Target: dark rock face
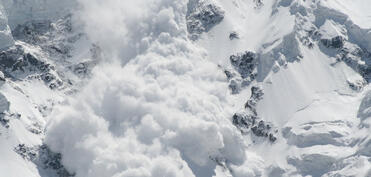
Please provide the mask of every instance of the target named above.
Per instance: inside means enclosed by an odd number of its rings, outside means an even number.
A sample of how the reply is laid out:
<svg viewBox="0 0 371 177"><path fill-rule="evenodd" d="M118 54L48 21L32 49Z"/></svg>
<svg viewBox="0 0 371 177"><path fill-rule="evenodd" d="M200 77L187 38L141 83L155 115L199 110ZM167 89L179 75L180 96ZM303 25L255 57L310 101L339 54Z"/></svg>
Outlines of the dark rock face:
<svg viewBox="0 0 371 177"><path fill-rule="evenodd" d="M262 99L264 94L262 89L258 87L254 86L250 89L252 93L250 98L247 102L245 106L246 110L242 113L238 113L234 114L232 118L232 123L242 132L240 133L246 134L250 132L254 135L258 137L263 137L268 138L270 142L275 142L277 139L272 131L272 125L262 120L261 119L258 115L256 109L257 102Z"/></svg>
<svg viewBox="0 0 371 177"><path fill-rule="evenodd" d="M237 32L231 32L229 36L229 38L230 40L239 39L239 36Z"/></svg>
<svg viewBox="0 0 371 177"><path fill-rule="evenodd" d="M256 124L257 116L253 115L246 114L242 113L237 113L233 115L232 120L233 124L238 128L239 128L242 133L246 133L250 131L250 128Z"/></svg>
<svg viewBox="0 0 371 177"><path fill-rule="evenodd" d="M334 48L338 49L343 47L344 45L344 41L345 41L343 37L341 36L337 36L331 39L321 39L321 43L325 46L329 48Z"/></svg>
<svg viewBox="0 0 371 177"><path fill-rule="evenodd" d="M186 18L187 18L187 28L189 33L192 40L196 40L200 34L204 32L208 32L211 28L220 23L224 18L224 11L219 7L213 4L206 4L200 3L194 7L194 9L189 10L189 13Z"/></svg>
<svg viewBox="0 0 371 177"><path fill-rule="evenodd" d="M351 82L352 81L347 81L348 84L351 89L355 91L361 91L367 84L368 83L364 80L359 80L355 81Z"/></svg>
<svg viewBox="0 0 371 177"><path fill-rule="evenodd" d="M37 153L33 148L29 147L28 147L24 144L19 144L18 146L14 148L14 151L17 153L23 158L28 160L32 160L36 158L37 154Z"/></svg>
<svg viewBox="0 0 371 177"><path fill-rule="evenodd" d="M254 0L254 2L256 6L254 7L258 8L262 7L264 4L263 5L263 0Z"/></svg>
<svg viewBox="0 0 371 177"><path fill-rule="evenodd" d="M18 25L12 32L16 39L25 40L27 40L27 42L35 42L41 40L41 38L37 38L50 30L51 26L51 21L45 20L43 21L30 21L22 25Z"/></svg>
<svg viewBox="0 0 371 177"><path fill-rule="evenodd" d="M0 70L4 73L5 77L12 79L21 79L27 77L31 77L38 78L44 81L49 87L54 88L62 85L62 81L58 79L58 77L54 74L55 70L54 66L39 59L32 54L27 52L23 46L17 45L16 46L4 51L0 52Z"/></svg>
<svg viewBox="0 0 371 177"><path fill-rule="evenodd" d="M6 128L7 128L11 127L9 125L9 119L5 118L4 113L0 113L0 124Z"/></svg>
<svg viewBox="0 0 371 177"><path fill-rule="evenodd" d="M69 66L68 68L76 75L82 78L89 76L91 73L91 68L93 68L96 64L95 62L91 61L85 61L87 62L82 62L75 65Z"/></svg>
<svg viewBox="0 0 371 177"><path fill-rule="evenodd" d="M371 75L371 67L370 63L371 59L371 53L366 50L359 47L355 45L355 46L351 48L345 47L345 46L341 48L339 52L336 56L337 60L345 62L345 63L356 71L359 72L362 77L368 82L370 81Z"/></svg>
<svg viewBox="0 0 371 177"><path fill-rule="evenodd" d="M249 85L252 81L256 79L257 74L257 70L258 58L256 54L252 52L248 51L248 52L241 53L233 55L230 56L230 61L233 68L230 70L226 70L224 71L229 81L229 86L232 92L232 94L236 94L239 93L242 88Z"/></svg>
<svg viewBox="0 0 371 177"><path fill-rule="evenodd" d="M251 76L251 75L256 67L257 63L257 56L255 53L251 52L246 52L244 53L233 55L230 56L230 61L232 65L240 74L242 78L252 77Z"/></svg>
<svg viewBox="0 0 371 177"><path fill-rule="evenodd" d="M336 49L335 54L334 51L330 52L322 49L323 52L337 59L337 62L331 65L334 65L339 62L343 62L360 74L364 78L367 83L371 80L371 52L364 48L360 47L360 45L349 42L345 38L341 36L337 36L331 39L327 39L321 38L321 34L317 34L314 40L319 40L321 44L325 47L329 49ZM348 83L351 89L358 91L362 87L362 83Z"/></svg>
<svg viewBox="0 0 371 177"><path fill-rule="evenodd" d="M43 49L43 50L48 52L52 56L56 56L60 57L65 58L71 57L70 52L71 54L72 48L71 43L75 42L83 36L82 34L77 34L71 35L73 31L71 19L73 16L69 15L61 19L56 22L52 22L47 20L41 21L33 20L21 25L18 25L12 32L15 39L20 40L29 44L36 45Z"/></svg>
<svg viewBox="0 0 371 177"><path fill-rule="evenodd" d="M24 144L19 144L18 146L14 148L14 151L20 155L23 158L30 161L34 162L35 164L43 169L48 170L53 170L56 174L59 177L71 177L75 176L75 174L68 172L62 164L61 159L62 161L62 155L59 153L55 153L50 150L46 145L42 145L37 147L29 147Z"/></svg>

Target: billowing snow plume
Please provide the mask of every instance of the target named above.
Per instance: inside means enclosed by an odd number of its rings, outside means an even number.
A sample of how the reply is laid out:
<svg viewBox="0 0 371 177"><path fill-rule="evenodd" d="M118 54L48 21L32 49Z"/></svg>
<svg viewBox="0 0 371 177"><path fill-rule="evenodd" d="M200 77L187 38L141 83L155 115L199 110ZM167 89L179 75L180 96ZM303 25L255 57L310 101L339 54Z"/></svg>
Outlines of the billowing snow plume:
<svg viewBox="0 0 371 177"><path fill-rule="evenodd" d="M143 1L110 1L81 1L84 10L82 15L89 35L95 41L102 46L110 64L103 64L95 68L92 80L76 98L69 99L65 106L61 106L54 111L47 129L46 143L54 150L63 154L63 161L67 168L80 177L90 176L94 177L109 176L165 176L169 177L180 176L211 176L217 163L241 164L245 158L244 146L240 134L230 121L232 111L228 103L228 86L222 71L213 63L207 60L204 51L198 49L187 37L185 18L187 10L187 2L182 0Z"/></svg>
<svg viewBox="0 0 371 177"><path fill-rule="evenodd" d="M328 177L351 176L362 177L371 175L370 99L371 56L370 1L364 0L130 0L0 0L0 58L0 176L63 177L255 177Z"/></svg>

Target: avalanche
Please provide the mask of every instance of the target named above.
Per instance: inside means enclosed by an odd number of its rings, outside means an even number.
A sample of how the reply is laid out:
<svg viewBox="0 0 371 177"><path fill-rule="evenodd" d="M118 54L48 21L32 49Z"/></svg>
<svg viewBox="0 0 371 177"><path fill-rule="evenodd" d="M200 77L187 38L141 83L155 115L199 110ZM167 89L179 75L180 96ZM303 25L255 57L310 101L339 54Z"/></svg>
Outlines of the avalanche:
<svg viewBox="0 0 371 177"><path fill-rule="evenodd" d="M0 0L0 177L193 177L272 177L291 176L304 177L371 176L371 146L370 125L371 89L369 85L371 75L371 23L370 2L363 0L182 0L64 0Z"/></svg>

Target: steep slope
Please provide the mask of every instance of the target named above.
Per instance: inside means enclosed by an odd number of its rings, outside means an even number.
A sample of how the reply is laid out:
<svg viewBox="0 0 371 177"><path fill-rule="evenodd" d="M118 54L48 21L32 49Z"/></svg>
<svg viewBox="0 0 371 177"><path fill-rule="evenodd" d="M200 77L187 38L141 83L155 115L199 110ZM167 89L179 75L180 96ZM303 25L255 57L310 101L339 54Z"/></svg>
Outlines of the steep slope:
<svg viewBox="0 0 371 177"><path fill-rule="evenodd" d="M360 0L349 1L345 0L188 0L121 0L87 0L69 1L39 0L24 1L2 0L0 11L0 83L0 155L0 176L77 177L195 176L199 177L294 176L330 177L341 176L371 176L370 95L371 24L369 7L371 3Z"/></svg>

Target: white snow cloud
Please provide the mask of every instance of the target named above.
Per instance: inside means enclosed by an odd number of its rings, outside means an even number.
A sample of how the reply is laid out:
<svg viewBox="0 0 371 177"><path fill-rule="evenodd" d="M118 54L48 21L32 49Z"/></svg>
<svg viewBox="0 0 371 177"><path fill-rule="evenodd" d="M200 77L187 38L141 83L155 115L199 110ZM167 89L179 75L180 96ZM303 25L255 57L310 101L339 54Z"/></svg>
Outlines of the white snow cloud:
<svg viewBox="0 0 371 177"><path fill-rule="evenodd" d="M233 111L227 99L229 93L226 79L222 72L215 64L208 61L204 52L186 38L185 16L187 9L187 2L183 0L105 0L80 0L83 10L78 13L86 26L86 31L90 38L102 47L106 60L94 69L92 79L75 98L69 98L66 104L57 108L53 113L47 129L46 143L54 150L63 154L63 162L70 171L76 172L77 177L98 177L113 176L117 177L138 176L190 177L195 175L190 166L194 165L202 167L207 171L214 172L215 164L211 159L216 158L228 159L231 164L241 165L245 158L244 145L240 134L229 119Z"/></svg>

